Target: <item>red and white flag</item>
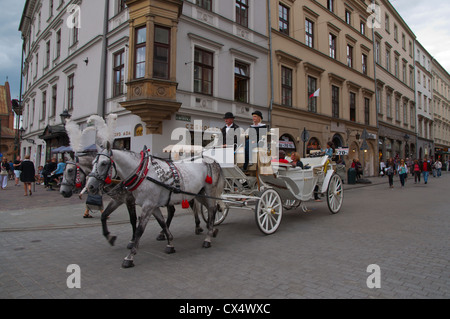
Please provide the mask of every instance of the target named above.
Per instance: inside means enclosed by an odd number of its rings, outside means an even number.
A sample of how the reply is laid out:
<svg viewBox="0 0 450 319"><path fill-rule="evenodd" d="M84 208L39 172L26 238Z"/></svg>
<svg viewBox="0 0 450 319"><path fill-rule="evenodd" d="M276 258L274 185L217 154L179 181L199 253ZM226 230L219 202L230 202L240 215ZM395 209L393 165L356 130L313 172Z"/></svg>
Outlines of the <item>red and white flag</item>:
<svg viewBox="0 0 450 319"><path fill-rule="evenodd" d="M321 88L317 89L314 93L309 96L309 98L316 97L320 96L319 95L320 89Z"/></svg>

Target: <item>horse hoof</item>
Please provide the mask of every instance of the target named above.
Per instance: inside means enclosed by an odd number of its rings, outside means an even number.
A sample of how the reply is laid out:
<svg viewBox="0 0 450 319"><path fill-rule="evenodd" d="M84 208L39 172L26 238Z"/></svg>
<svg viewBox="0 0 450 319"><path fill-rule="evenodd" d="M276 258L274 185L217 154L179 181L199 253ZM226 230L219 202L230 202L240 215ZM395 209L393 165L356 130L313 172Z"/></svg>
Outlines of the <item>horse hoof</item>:
<svg viewBox="0 0 450 319"><path fill-rule="evenodd" d="M166 239L165 235L163 234L159 234L157 238L155 239L158 241L165 241Z"/></svg>
<svg viewBox="0 0 450 319"><path fill-rule="evenodd" d="M198 228L195 230L195 234L198 235L202 233L203 231L203 229L202 228Z"/></svg>
<svg viewBox="0 0 450 319"><path fill-rule="evenodd" d="M127 249L132 250L130 249L134 248L134 242L132 241L130 241L127 246Z"/></svg>
<svg viewBox="0 0 450 319"><path fill-rule="evenodd" d="M115 242L117 238L117 236L111 236L108 241L111 246L114 246Z"/></svg>
<svg viewBox="0 0 450 319"><path fill-rule="evenodd" d="M174 253L176 252L174 247L167 246L165 249L165 253L170 254Z"/></svg>
<svg viewBox="0 0 450 319"><path fill-rule="evenodd" d="M219 231L219 229L215 229L213 232L213 237L215 238L217 235Z"/></svg>
<svg viewBox="0 0 450 319"><path fill-rule="evenodd" d="M210 248L211 247L211 243L207 241L204 241L202 247L205 248Z"/></svg>
<svg viewBox="0 0 450 319"><path fill-rule="evenodd" d="M133 260L124 260L122 264L122 268L130 268L134 267L134 263Z"/></svg>

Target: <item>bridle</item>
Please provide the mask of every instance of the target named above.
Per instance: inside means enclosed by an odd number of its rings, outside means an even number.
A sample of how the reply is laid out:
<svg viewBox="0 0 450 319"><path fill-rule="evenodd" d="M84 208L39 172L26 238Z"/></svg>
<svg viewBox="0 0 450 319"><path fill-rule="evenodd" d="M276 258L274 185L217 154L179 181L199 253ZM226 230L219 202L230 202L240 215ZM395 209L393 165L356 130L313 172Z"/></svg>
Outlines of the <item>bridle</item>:
<svg viewBox="0 0 450 319"><path fill-rule="evenodd" d="M113 176L117 175L117 170L114 162L112 158L112 154L110 155L104 154L99 152L93 162L93 169L89 175L88 176L88 177L92 177L94 178L101 183L105 184L109 184L108 185L112 183L113 175L112 176L113 170L115 171L115 175ZM99 161L100 156L104 156L108 158L109 160L108 164L108 168L105 171L105 173L101 174L98 172L98 168L96 167Z"/></svg>
<svg viewBox="0 0 450 319"><path fill-rule="evenodd" d="M84 182L86 182L86 178L87 174L84 171L78 164L79 163L71 162L66 162L66 164L64 171L64 177L66 177L66 170L68 169L68 165L67 164L71 164L75 166L76 171L73 180L67 180L67 178L64 178L62 183L60 184L64 186L69 186L73 188L81 189L83 186L81 175L85 176Z"/></svg>

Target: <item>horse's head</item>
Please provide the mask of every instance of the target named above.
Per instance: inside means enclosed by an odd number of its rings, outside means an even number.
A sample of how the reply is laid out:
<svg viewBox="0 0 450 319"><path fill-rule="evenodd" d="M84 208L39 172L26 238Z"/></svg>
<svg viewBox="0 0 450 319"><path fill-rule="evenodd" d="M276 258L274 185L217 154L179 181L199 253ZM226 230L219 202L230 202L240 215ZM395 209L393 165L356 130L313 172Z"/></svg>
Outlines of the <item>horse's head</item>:
<svg viewBox="0 0 450 319"><path fill-rule="evenodd" d="M99 152L95 158L92 163L92 171L88 176L86 186L89 193L93 194L97 194L102 187L106 184L111 184L112 173L114 165L112 157L112 152L108 144L107 148Z"/></svg>
<svg viewBox="0 0 450 319"><path fill-rule="evenodd" d="M67 162L63 174L63 178L61 183L60 192L65 198L71 197L73 193L76 189L81 189L86 181L86 175L83 170L79 167L77 163L71 162Z"/></svg>

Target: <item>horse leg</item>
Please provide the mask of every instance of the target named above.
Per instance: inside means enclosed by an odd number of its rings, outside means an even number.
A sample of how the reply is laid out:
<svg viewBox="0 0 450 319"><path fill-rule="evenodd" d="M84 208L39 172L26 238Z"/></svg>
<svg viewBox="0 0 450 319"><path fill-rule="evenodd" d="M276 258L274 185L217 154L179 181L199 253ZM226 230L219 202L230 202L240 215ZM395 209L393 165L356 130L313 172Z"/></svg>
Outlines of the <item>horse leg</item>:
<svg viewBox="0 0 450 319"><path fill-rule="evenodd" d="M130 250L130 252L124 259L122 265L123 268L129 268L134 267L134 257L137 253L137 251L139 244L140 239L144 232L151 215L149 209L144 209L144 207L141 215L139 219L139 223L136 229L135 240L134 244Z"/></svg>
<svg viewBox="0 0 450 319"><path fill-rule="evenodd" d="M132 197L128 196L126 200L127 209L129 214L130 223L132 228L132 237L128 245L127 246L128 249L131 249L135 242L136 234L137 215L136 212L136 206L134 197Z"/></svg>
<svg viewBox="0 0 450 319"><path fill-rule="evenodd" d="M208 209L208 220L207 224L208 226L208 230L207 235L203 243L203 248L210 248L211 246L211 239L212 237L216 237L218 232L218 229L214 228L214 225L215 217L217 209L217 205L215 203L211 204L208 200L208 205L206 206Z"/></svg>
<svg viewBox="0 0 450 319"><path fill-rule="evenodd" d="M168 214L167 218L166 223L167 228L170 228L170 225L175 213L175 208L173 205L169 205L168 207L167 205L167 210ZM158 240L156 241L162 241L166 240L166 238L164 230L162 229L160 233L156 239Z"/></svg>
<svg viewBox="0 0 450 319"><path fill-rule="evenodd" d="M111 246L114 246L115 241L117 238L117 236L111 236L107 226L107 220L110 214L118 208L123 202L113 199L107 206L106 208L101 215L101 219L102 225L103 234Z"/></svg>
<svg viewBox="0 0 450 319"><path fill-rule="evenodd" d="M194 199L192 199L189 203L194 215L195 223L195 234L198 235L202 233L203 231L202 227L200 225L201 221L199 217L199 209L202 209L202 206Z"/></svg>
<svg viewBox="0 0 450 319"><path fill-rule="evenodd" d="M172 243L173 239L173 235L171 234L169 229L165 221L161 211L158 207L153 210L153 215L159 224L163 231L166 237L167 241L167 245L165 251L167 254L175 253L174 245L173 247ZM176 209L172 210L175 211L175 210Z"/></svg>

